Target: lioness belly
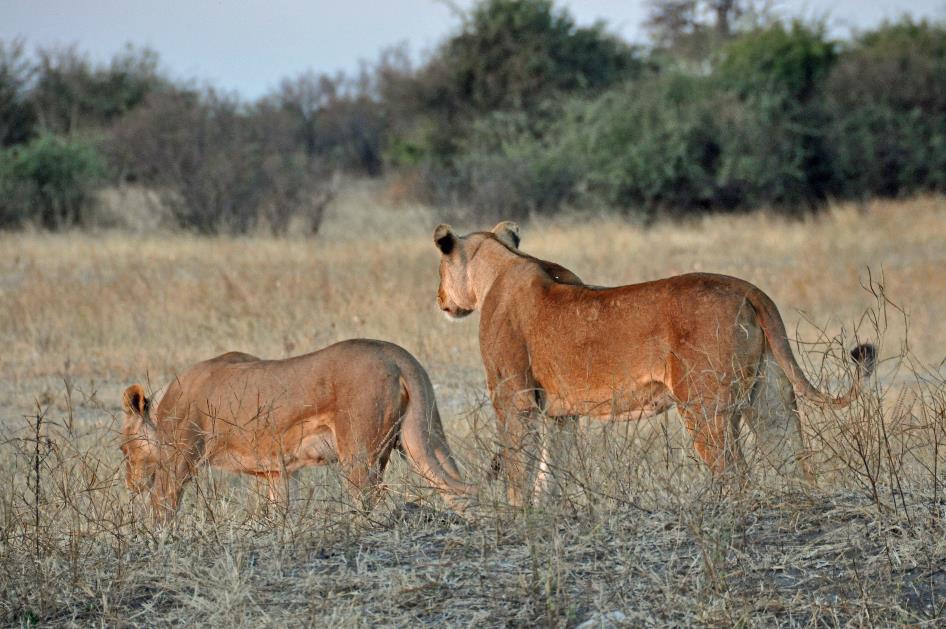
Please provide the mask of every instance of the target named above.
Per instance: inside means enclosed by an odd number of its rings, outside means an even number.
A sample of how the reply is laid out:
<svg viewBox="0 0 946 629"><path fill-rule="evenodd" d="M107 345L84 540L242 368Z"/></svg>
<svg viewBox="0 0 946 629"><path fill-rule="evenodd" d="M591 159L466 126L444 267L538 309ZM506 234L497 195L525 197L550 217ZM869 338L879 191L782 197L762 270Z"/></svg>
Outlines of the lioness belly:
<svg viewBox="0 0 946 629"><path fill-rule="evenodd" d="M674 402L669 390L663 383L656 381L649 381L632 387L617 389L606 388L588 389L576 388L546 390L546 413L550 416L562 416L577 415L609 420L635 420L661 413L673 406Z"/></svg>
<svg viewBox="0 0 946 629"><path fill-rule="evenodd" d="M278 474L282 472L292 473L304 467L332 463L338 460L337 445L333 431L327 426L318 426L298 438L284 440L280 443L273 439L257 440L247 444L217 449L210 462L215 467L236 472L260 475ZM265 446L260 448L265 441Z"/></svg>
<svg viewBox="0 0 946 629"><path fill-rule="evenodd" d="M322 465L338 461L337 443L333 431L327 427L323 427L321 430L303 439L297 451L297 468L309 465Z"/></svg>

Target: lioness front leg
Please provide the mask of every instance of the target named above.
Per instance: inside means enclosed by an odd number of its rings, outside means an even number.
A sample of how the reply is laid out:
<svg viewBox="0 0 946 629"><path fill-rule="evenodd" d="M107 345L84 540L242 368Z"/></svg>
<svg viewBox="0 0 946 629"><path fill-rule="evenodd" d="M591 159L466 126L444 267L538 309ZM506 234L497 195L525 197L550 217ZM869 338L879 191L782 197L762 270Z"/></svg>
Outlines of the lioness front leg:
<svg viewBox="0 0 946 629"><path fill-rule="evenodd" d="M527 497L533 492L531 480L537 459L538 433L537 419L535 411L501 410L497 406L498 426L498 435L501 449L502 465L505 474L507 499L511 506L524 506Z"/></svg>
<svg viewBox="0 0 946 629"><path fill-rule="evenodd" d="M182 478L180 475L164 469L159 469L155 474L154 484L150 493L150 499L153 520L156 525L162 526L168 523L174 516L178 509L180 500L187 477Z"/></svg>
<svg viewBox="0 0 946 629"><path fill-rule="evenodd" d="M270 503L287 509L291 506L294 499L295 475L288 472L284 467L283 471L267 474L266 478L268 486L268 495Z"/></svg>
<svg viewBox="0 0 946 629"><path fill-rule="evenodd" d="M536 384L527 372L520 372L511 376L487 369L487 382L497 419L497 435L500 448L500 474L505 477L507 500L511 506L520 507L531 497L533 490L531 481L538 455L539 435L539 425Z"/></svg>
<svg viewBox="0 0 946 629"><path fill-rule="evenodd" d="M805 444L796 397L790 382L770 354L766 353L763 364L752 390L750 402L743 415L756 438L757 456L764 458L780 473L786 473L809 485L816 485L816 478L807 460L810 453Z"/></svg>

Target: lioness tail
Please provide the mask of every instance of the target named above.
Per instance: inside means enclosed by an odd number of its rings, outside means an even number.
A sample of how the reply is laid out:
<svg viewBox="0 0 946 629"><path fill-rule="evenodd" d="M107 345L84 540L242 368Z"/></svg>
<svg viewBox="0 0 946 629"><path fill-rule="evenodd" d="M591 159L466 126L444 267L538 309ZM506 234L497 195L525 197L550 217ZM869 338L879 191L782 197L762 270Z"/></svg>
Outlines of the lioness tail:
<svg viewBox="0 0 946 629"><path fill-rule="evenodd" d="M783 322L775 304L766 294L756 287L746 282L747 298L758 313L765 337L775 359L790 381L796 394L818 405L831 408L844 408L859 395L864 382L875 370L877 352L875 346L869 343L861 344L851 350L850 355L856 366L857 374L849 390L841 396L833 397L817 389L811 384L798 364L792 352Z"/></svg>
<svg viewBox="0 0 946 629"><path fill-rule="evenodd" d="M401 443L409 460L418 474L443 494L445 499L452 508L459 509L455 496L473 496L478 492L476 487L463 481L450 451L443 429L431 382L422 367L412 357L408 364L401 364L401 384L406 393L407 401L401 428Z"/></svg>

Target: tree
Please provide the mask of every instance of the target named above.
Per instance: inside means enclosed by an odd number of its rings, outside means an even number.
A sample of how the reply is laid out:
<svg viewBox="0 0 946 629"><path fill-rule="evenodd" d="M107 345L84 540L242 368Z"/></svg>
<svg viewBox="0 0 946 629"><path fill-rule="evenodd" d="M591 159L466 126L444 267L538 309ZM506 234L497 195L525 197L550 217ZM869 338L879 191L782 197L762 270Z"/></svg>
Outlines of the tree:
<svg viewBox="0 0 946 629"><path fill-rule="evenodd" d="M578 27L568 11L555 9L552 0L487 0L476 5L465 18L461 31L447 41L440 53L448 84L448 92L458 100L456 107L471 109L478 114L499 110L531 110L554 93L598 89L632 76L641 65L633 50L618 38L607 33L602 22L589 27Z"/></svg>
<svg viewBox="0 0 946 629"><path fill-rule="evenodd" d="M749 0L649 0L647 17L644 24L656 48L690 61L704 61L710 53L739 32L748 28L757 27L767 21L770 14L770 7L768 3Z"/></svg>
<svg viewBox="0 0 946 629"><path fill-rule="evenodd" d="M481 0L467 12L457 11L462 20L459 30L441 45L424 65L407 82L389 71L382 85L382 94L398 93L396 113L417 112L392 124L394 131L387 144L387 154L398 163L450 170L479 121L499 112L526 114L535 134L539 134L552 117L562 97L571 94L594 95L612 85L639 77L645 66L638 50L606 31L603 22L580 28L566 10L556 8L552 0ZM443 172L429 179L436 181L452 175Z"/></svg>
<svg viewBox="0 0 946 629"><path fill-rule="evenodd" d="M333 76L308 72L282 82L280 89L266 100L287 115L298 143L309 157L322 159L346 170L359 172L372 176L380 175L382 168L382 145L386 125L381 104L375 97L373 79L365 69L355 81L341 74Z"/></svg>
<svg viewBox="0 0 946 629"><path fill-rule="evenodd" d="M25 142L33 136L36 122L36 113L30 101L28 92L34 68L23 56L24 45L22 41L15 40L9 43L0 42L0 148Z"/></svg>
<svg viewBox="0 0 946 629"><path fill-rule="evenodd" d="M158 73L158 56L154 51L127 46L123 51L115 56L107 66L96 67L74 47L40 50L35 84L30 97L39 117L39 123L45 132L67 134L83 128L104 127L142 103L149 93L167 87L167 81Z"/></svg>

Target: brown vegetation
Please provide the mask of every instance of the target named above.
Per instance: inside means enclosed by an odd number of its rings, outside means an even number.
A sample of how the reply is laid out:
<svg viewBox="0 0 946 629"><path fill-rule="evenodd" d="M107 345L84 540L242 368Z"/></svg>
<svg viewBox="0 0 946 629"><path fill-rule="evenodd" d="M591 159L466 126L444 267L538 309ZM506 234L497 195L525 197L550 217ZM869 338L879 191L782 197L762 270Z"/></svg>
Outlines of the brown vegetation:
<svg viewBox="0 0 946 629"><path fill-rule="evenodd" d="M820 481L818 489L801 493L761 469L745 491L720 487L697 460L675 413L630 424L589 426L562 475L567 481L562 504L523 513L505 508L500 485L485 480L495 445L495 422L486 400L475 325L449 324L436 309L437 259L428 234L443 217L425 208L382 209L361 190L343 195L330 207L318 239L210 238L152 233L0 234L0 528L0 619L5 623L160 625L185 622L258 625L300 622L322 626L505 623L569 626L613 612L613 624L733 625L937 625L946 613L944 477L946 426L942 313L946 310L946 203L940 198L833 208L815 219L791 222L766 216L720 216L642 229L608 216L583 216L523 226L523 250L570 267L590 284L624 284L698 269L743 277L766 291L779 305L803 368L818 388L839 391L845 383L844 350L855 336L879 342L879 372L864 400L841 412L802 406L803 422ZM229 349L282 358L358 335L391 340L415 354L431 374L450 444L465 477L483 486L483 502L469 522L455 519L402 461L392 461L385 504L367 516L351 501L336 471L304 472L299 501L289 511L246 497L244 478L208 470L197 477L172 528L157 531L123 487L118 437L122 388L130 381L162 383L184 366Z"/></svg>

